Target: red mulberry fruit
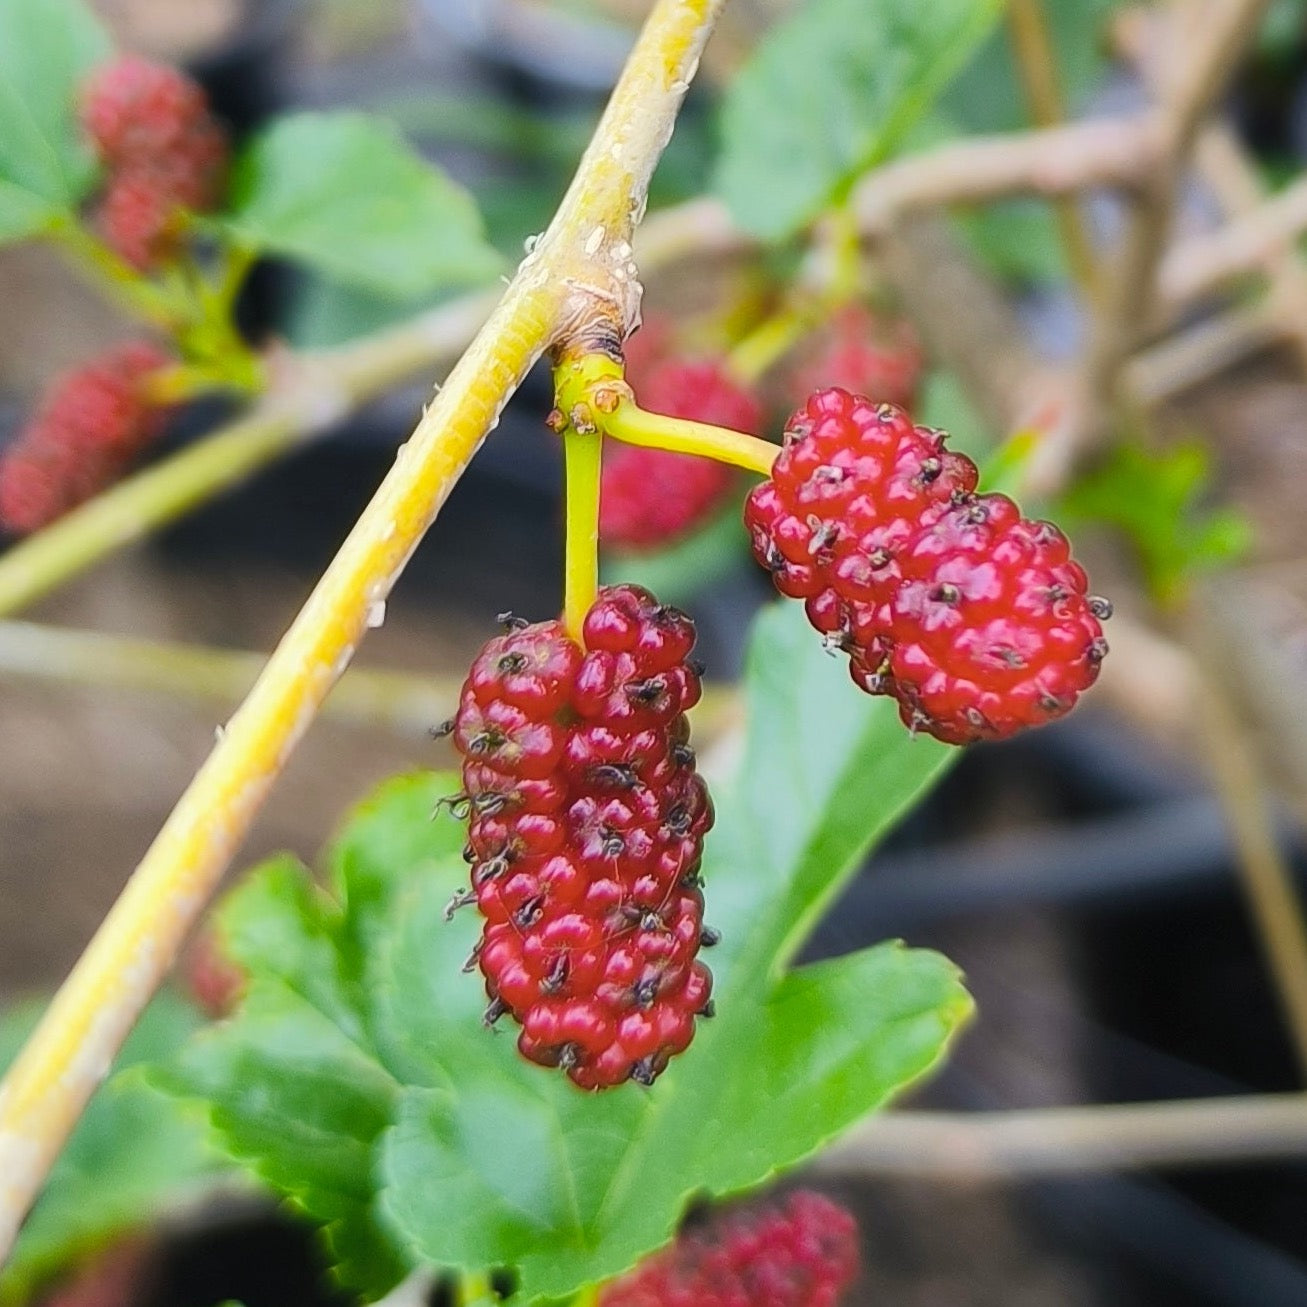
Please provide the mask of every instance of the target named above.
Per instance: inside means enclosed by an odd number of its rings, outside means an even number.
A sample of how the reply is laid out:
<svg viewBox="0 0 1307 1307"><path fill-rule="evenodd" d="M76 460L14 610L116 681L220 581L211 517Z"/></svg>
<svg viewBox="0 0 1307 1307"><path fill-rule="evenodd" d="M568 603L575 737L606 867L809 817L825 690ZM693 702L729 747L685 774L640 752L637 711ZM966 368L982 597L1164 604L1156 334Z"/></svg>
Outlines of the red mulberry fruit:
<svg viewBox="0 0 1307 1307"><path fill-rule="evenodd" d="M106 185L95 216L105 240L124 260L144 271L172 251L186 211L202 212L214 208L222 197L228 158L226 135L210 115L203 90L180 71L129 55L102 67L88 81L83 92L82 123L108 169Z"/></svg>
<svg viewBox="0 0 1307 1307"><path fill-rule="evenodd" d="M782 1206L733 1214L701 1231L683 1234L671 1247L651 1257L630 1274L603 1289L599 1307L834 1307L859 1272L857 1226L850 1213L825 1197L811 1192L797 1192Z"/></svg>
<svg viewBox="0 0 1307 1307"><path fill-rule="evenodd" d="M1111 612L1107 602L1088 596L1085 572L1070 559L1066 538L1051 524L1027 521L1006 496L974 494L978 474L972 461L945 448L943 433L914 425L902 410L833 388L815 393L792 419L771 476L751 493L744 513L754 552L783 594L803 599L810 620L832 646L849 652L853 677L866 691L894 695L906 723L953 744L1000 738L1065 714L1095 679L1106 649L1100 622Z"/></svg>
<svg viewBox="0 0 1307 1307"><path fill-rule="evenodd" d="M94 495L117 478L162 429L166 411L151 404L141 384L150 373L168 362L167 356L150 343L134 342L107 352L54 382L40 408L0 460L0 527L19 534L38 529Z"/></svg>
<svg viewBox="0 0 1307 1307"><path fill-rule="evenodd" d="M648 1085L693 1038L696 1016L710 1013L711 974L696 955L715 936L704 928L699 874L703 837L712 823L712 807L689 745L686 712L701 695L698 668L688 659L695 638L692 622L636 586L602 590L585 620L582 649L555 620L514 629L488 643L472 665L453 724L454 744L464 757L462 803L468 809L472 890L455 901L475 901L486 921L476 954L490 998L487 1022L509 1013L520 1023L519 1049L531 1062L560 1067L582 1088L606 1088L633 1079Z"/></svg>

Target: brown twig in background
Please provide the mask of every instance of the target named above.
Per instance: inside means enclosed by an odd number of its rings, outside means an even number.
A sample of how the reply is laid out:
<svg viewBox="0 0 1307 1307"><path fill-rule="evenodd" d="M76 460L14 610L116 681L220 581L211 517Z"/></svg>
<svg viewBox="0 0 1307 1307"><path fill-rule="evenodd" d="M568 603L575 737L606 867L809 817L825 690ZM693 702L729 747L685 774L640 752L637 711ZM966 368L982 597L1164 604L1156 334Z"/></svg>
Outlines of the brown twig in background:
<svg viewBox="0 0 1307 1307"><path fill-rule="evenodd" d="M1268 202L1264 182L1255 163L1228 124L1213 121L1202 128L1194 147L1194 169L1230 219L1252 214ZM1301 366L1307 370L1307 261L1290 245L1269 258L1264 268L1271 282L1264 311L1280 333L1293 344ZM1166 79L1167 55L1177 38L1170 15L1149 8L1124 11L1111 26L1116 49L1137 68L1146 82L1156 90Z"/></svg>
<svg viewBox="0 0 1307 1307"><path fill-rule="evenodd" d="M1097 119L1018 132L970 137L887 163L868 176L854 194L854 212L864 237L885 232L910 212L991 201L1017 195L1064 196L1098 185L1135 188L1144 184L1157 165L1163 140L1160 119L1150 113L1131 117Z"/></svg>
<svg viewBox="0 0 1307 1307"><path fill-rule="evenodd" d="M1212 190L1229 215L1253 214L1265 202L1265 190L1259 172L1231 129L1226 124L1212 124L1200 137L1195 153L1195 161L1199 174ZM1307 371L1307 264L1294 246L1289 245L1269 267L1270 285L1265 304L1265 312L1284 337L1293 345L1301 368Z"/></svg>
<svg viewBox="0 0 1307 1307"><path fill-rule="evenodd" d="M1269 0L1211 0L1204 6L1189 6L1190 38L1171 47L1185 52L1185 61L1160 79L1159 96L1163 138L1161 156L1145 187L1134 197L1120 254L1109 273L1094 322L1083 370L1089 438L1099 435L1117 399L1121 369L1138 341L1141 326L1149 320L1157 291L1157 270L1170 234L1175 197L1199 127L1210 106L1241 59L1266 10ZM1061 451L1069 458L1074 450Z"/></svg>
<svg viewBox="0 0 1307 1307"><path fill-rule="evenodd" d="M1241 306L1237 305L1187 328L1175 332L1134 355L1125 365L1122 382L1131 402L1146 407L1153 407L1274 345L1280 334L1259 306Z"/></svg>
<svg viewBox="0 0 1307 1307"><path fill-rule="evenodd" d="M1300 177L1278 194L1236 214L1227 224L1208 234L1192 237L1175 245L1164 258L1159 273L1159 293L1164 304L1179 306L1190 303L1257 270L1274 280L1278 270L1286 266L1286 255L1296 264L1296 243L1307 228L1307 177Z"/></svg>
<svg viewBox="0 0 1307 1307"><path fill-rule="evenodd" d="M1307 926L1289 867L1276 838L1266 800L1267 787L1240 716L1225 687L1228 674L1201 595L1190 603L1185 622L1188 645L1194 650L1201 678L1195 702L1206 744L1205 758L1234 841L1243 887L1276 989L1300 1068L1307 1077Z"/></svg>
<svg viewBox="0 0 1307 1307"><path fill-rule="evenodd" d="M1278 1159L1307 1156L1307 1105L1299 1093L1136 1104L1104 1105L973 1113L894 1111L871 1118L825 1152L813 1163L816 1173L832 1176L901 1175L917 1178L980 1179Z"/></svg>

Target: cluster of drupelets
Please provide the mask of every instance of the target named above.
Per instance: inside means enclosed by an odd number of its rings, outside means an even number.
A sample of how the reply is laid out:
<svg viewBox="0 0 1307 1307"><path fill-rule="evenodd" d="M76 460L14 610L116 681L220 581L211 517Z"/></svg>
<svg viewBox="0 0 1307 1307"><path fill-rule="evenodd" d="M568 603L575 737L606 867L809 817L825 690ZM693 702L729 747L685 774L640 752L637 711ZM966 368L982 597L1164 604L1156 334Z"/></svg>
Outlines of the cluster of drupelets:
<svg viewBox="0 0 1307 1307"><path fill-rule="evenodd" d="M670 1247L645 1260L635 1271L601 1291L598 1307L835 1307L858 1273L860 1263L856 1222L850 1213L821 1194L800 1190L779 1205L718 1216L706 1227L685 1231Z"/></svg>
<svg viewBox="0 0 1307 1307"><path fill-rule="evenodd" d="M712 811L693 764L684 712L699 698L698 670L686 662L694 638L691 621L633 586L601 591L577 644L557 621L537 624L493 640L475 663L454 724L471 832L472 887L457 902L477 903L487 922L477 956L490 1000L488 1021L510 1013L523 1027L518 1046L532 1061L564 1068L579 1086L601 1089L631 1078L648 1085L689 1042L708 998L711 977L694 955L713 935L701 929L700 848ZM1027 520L1007 495L976 493L978 472L971 459L947 449L943 432L914 424L904 409L835 387L817 390L789 421L770 475L750 493L744 515L755 555L782 594L799 599L830 652L847 652L854 681L869 693L893 696L908 727L955 745L1002 738L1065 714L1095 679L1107 650L1101 624L1111 606L1092 595L1062 533L1050 523ZM703 459L623 447L614 463L620 469L642 459L644 499L678 500L684 475L698 487ZM704 417L743 412L723 378L679 364L661 376L698 377L697 387L680 395L656 393L665 413Z"/></svg>
<svg viewBox="0 0 1307 1307"><path fill-rule="evenodd" d="M1095 679L1107 650L1100 622L1111 614L1106 601L1088 595L1085 571L1071 559L1067 538L1051 523L1026 519L1005 494L976 494L977 468L969 458L945 448L945 433L917 425L898 407L832 388L816 392L790 420L770 478L751 491L744 514L756 559L770 570L780 593L803 600L809 619L831 648L848 652L852 677L866 692L894 696L905 724L953 745L1000 738L1064 715Z"/></svg>
<svg viewBox="0 0 1307 1307"><path fill-rule="evenodd" d="M175 252L192 215L212 210L223 199L228 167L228 145L225 132L212 117L203 89L179 70L129 55L108 63L91 75L84 89L80 120L104 170L103 185L95 205L94 220L106 244L135 269L144 271L156 266Z"/></svg>
<svg viewBox="0 0 1307 1307"><path fill-rule="evenodd" d="M468 813L472 889L454 902L476 902L486 924L475 953L490 993L489 1024L508 1012L522 1025L518 1048L532 1061L562 1068L582 1088L606 1088L632 1079L648 1085L692 1039L696 1017L711 1014L711 976L695 955L715 937L704 926L699 874L703 837L712 822L712 809L690 745L686 711L700 699L699 667L690 660L695 631L689 619L636 586L603 589L585 619L581 646L556 622L517 626L489 643L475 661L450 728L464 760L461 805Z"/></svg>
<svg viewBox="0 0 1307 1307"><path fill-rule="evenodd" d="M119 478L162 431L167 413L150 400L147 390L149 376L169 362L166 353L149 342L132 342L107 351L53 383L42 403L0 461L0 527L12 533L27 533L45 526Z"/></svg>
<svg viewBox="0 0 1307 1307"><path fill-rule="evenodd" d="M91 220L108 251L139 273L147 273L173 258L194 214L213 208L223 198L228 158L226 135L210 113L203 89L178 70L129 56L111 61L93 73L83 88L80 123L102 169L102 184L92 204ZM150 391L150 377L172 361L156 344L140 341L112 347L56 380L0 462L0 529L20 535L45 526L116 481L161 434L167 413Z"/></svg>

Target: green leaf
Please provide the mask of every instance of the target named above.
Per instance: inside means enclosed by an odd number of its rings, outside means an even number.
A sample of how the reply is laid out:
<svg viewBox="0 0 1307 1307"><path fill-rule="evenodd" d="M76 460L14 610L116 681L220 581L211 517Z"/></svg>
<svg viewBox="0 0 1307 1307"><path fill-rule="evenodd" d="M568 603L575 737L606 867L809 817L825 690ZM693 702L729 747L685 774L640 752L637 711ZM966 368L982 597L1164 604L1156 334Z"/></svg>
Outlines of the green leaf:
<svg viewBox="0 0 1307 1307"><path fill-rule="evenodd" d="M0 155L0 244L34 235L74 209L92 185L95 170L91 153L78 132L76 117L77 90L90 69L110 53L109 40L89 10L75 0L0 0Z"/></svg>
<svg viewBox="0 0 1307 1307"><path fill-rule="evenodd" d="M859 175L890 155L928 110L966 58L994 26L1005 0L876 0L810 0L770 31L729 89L722 110L722 148L715 184L739 224L762 239L776 240L791 234L844 194Z"/></svg>
<svg viewBox="0 0 1307 1307"><path fill-rule="evenodd" d="M206 1145L203 1124L197 1115L147 1084L140 1073L140 1064L169 1056L201 1025L200 1015L180 999L164 991L146 1010L117 1062L117 1074L96 1094L57 1164L0 1277L0 1305L25 1302L42 1281L79 1256L126 1231L144 1225L170 1205L218 1177L219 1159ZM0 1018L0 1070L12 1061L46 1004L32 1001L7 1010Z"/></svg>
<svg viewBox="0 0 1307 1307"><path fill-rule="evenodd" d="M398 1089L369 1047L355 1042L313 1003L311 977L301 972L292 983L257 977L250 982L239 1022L219 1024L196 1039L175 1065L151 1070L153 1084L207 1102L212 1125L226 1152L322 1226L341 1277L371 1297L379 1297L402 1278L408 1267L374 1220L374 1189L370 1173L375 1142L392 1117Z"/></svg>
<svg viewBox="0 0 1307 1307"><path fill-rule="evenodd" d="M1120 531L1133 546L1148 585L1158 601L1166 605L1182 597L1189 580L1196 574L1236 563L1249 549L1253 532L1245 517L1231 510L1204 507L1212 475L1210 450L1203 442L1194 439L1156 450L1128 441L1117 444L1099 464L1085 473L1066 491L1061 508L1067 518L1109 525Z"/></svg>
<svg viewBox="0 0 1307 1307"><path fill-rule="evenodd" d="M480 218L470 197L434 166L416 155L390 123L363 113L299 113L277 120L249 145L234 167L229 212L217 221L229 238L249 248L298 259L343 284L398 298L412 298L436 289L488 280L500 269L500 259L484 240Z"/></svg>
<svg viewBox="0 0 1307 1307"><path fill-rule="evenodd" d="M222 916L230 946L254 976L245 1009L195 1043L173 1086L214 1103L213 1121L226 1147L326 1225L353 1286L374 1296L416 1262L470 1271L513 1267L523 1301L562 1296L622 1270L669 1238L692 1196L737 1193L796 1163L932 1067L971 1007L952 966L936 954L891 944L795 971L785 965L872 844L956 755L932 740L910 738L888 704L859 694L792 605L768 610L759 622L747 670L750 733L737 779L718 788L718 821L704 858L710 919L724 934L712 954L718 1013L654 1086L588 1095L515 1055L512 1034L485 1031L481 979L460 969L480 930L473 913L445 921L445 903L466 878L462 826L445 813L431 821L437 798L459 788L453 775L407 777L391 783L348 823L329 855L329 897L282 859L256 873Z"/></svg>
<svg viewBox="0 0 1307 1307"><path fill-rule="evenodd" d="M386 997L388 975L378 973L379 940L401 887L460 861L463 833L452 820L431 825L436 799L458 788L457 777L424 775L394 779L355 811L331 852L331 891L318 887L297 859L284 855L267 861L226 898L217 922L225 950L251 977L239 1019L214 1027L195 1040L175 1065L158 1067L151 1074L161 1087L208 1102L212 1123L227 1151L323 1225L341 1277L358 1289L379 1297L403 1277L411 1263L378 1224L370 1162L380 1135L395 1114L400 1085L388 1068L387 1034L374 1028Z"/></svg>

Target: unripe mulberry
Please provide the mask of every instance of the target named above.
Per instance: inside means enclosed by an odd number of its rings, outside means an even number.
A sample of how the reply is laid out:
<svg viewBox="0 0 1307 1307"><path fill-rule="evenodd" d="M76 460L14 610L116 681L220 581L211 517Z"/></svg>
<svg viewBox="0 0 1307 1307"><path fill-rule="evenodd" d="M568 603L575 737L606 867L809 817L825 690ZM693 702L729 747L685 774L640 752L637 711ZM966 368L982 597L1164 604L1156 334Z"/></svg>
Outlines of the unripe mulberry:
<svg viewBox="0 0 1307 1307"><path fill-rule="evenodd" d="M43 403L0 460L0 527L12 533L26 533L44 526L112 483L161 432L166 412L149 401L142 384L149 374L168 362L167 356L151 343L133 342L110 350L52 383Z"/></svg>
<svg viewBox="0 0 1307 1307"><path fill-rule="evenodd" d="M606 1088L633 1078L648 1085L693 1038L696 1017L710 1012L711 975L696 955L712 935L704 929L699 873L703 837L712 822L711 802L695 767L685 712L700 698L699 671L689 659L694 640L693 623L637 586L602 589L585 620L582 648L556 620L517 628L489 642L472 665L452 726L455 746L464 757L462 803L468 811L472 889L455 902L475 901L486 921L475 957L486 980L489 1023L508 1012L522 1025L518 1048L533 1062L562 1068L582 1088Z"/></svg>
<svg viewBox="0 0 1307 1307"><path fill-rule="evenodd" d="M224 132L210 115L203 89L178 70L129 55L100 68L89 78L83 90L82 122L106 167L106 183L95 217L105 241L126 261L144 271L173 251L187 212L209 211L222 199L229 152Z"/></svg>
<svg viewBox="0 0 1307 1307"><path fill-rule="evenodd" d="M859 1272L857 1225L849 1212L820 1194L800 1191L791 1195L785 1204L760 1210L745 1210L717 1220L707 1228L680 1236L672 1246L646 1260L636 1270L602 1290L599 1307L834 1307Z"/></svg>
<svg viewBox="0 0 1307 1307"><path fill-rule="evenodd" d="M975 493L978 472L969 458L946 450L944 433L914 425L902 410L833 388L817 392L792 419L771 476L750 494L744 514L756 558L771 571L780 593L803 599L809 619L832 647L848 651L852 676L866 691L894 695L905 723L952 744L1001 738L1065 714L1095 679L1106 650L1100 621L1111 611L1106 602L1088 596L1085 573L1071 558L1066 538L1050 523L1027 521L1006 496Z"/></svg>
<svg viewBox="0 0 1307 1307"><path fill-rule="evenodd" d="M192 133L210 122L204 89L180 70L133 55L124 55L95 68L82 87L81 122L103 161L112 165L134 165L171 153L186 143Z"/></svg>
<svg viewBox="0 0 1307 1307"><path fill-rule="evenodd" d="M609 442L604 454L601 488L600 531L605 541L632 548L654 548L679 538L705 522L730 494L737 480L732 468L713 459ZM640 406L653 412L756 434L762 426L762 411L756 399L729 376L720 362L708 360L693 361L669 357L653 362L643 374L627 367Z"/></svg>

